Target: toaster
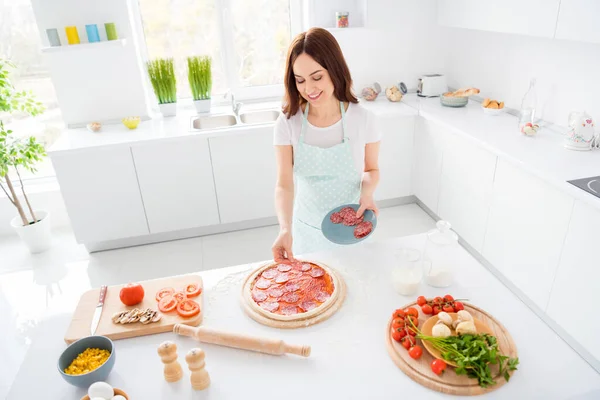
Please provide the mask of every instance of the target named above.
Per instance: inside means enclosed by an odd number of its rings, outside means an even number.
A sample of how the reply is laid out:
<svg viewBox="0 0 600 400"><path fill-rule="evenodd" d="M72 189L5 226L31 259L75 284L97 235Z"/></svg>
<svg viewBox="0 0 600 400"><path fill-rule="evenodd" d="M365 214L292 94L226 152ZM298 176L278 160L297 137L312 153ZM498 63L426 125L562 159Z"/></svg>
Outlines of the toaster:
<svg viewBox="0 0 600 400"><path fill-rule="evenodd" d="M418 81L417 94L422 97L435 97L440 96L444 93L448 91L448 89L445 76L440 74L430 74L421 76Z"/></svg>

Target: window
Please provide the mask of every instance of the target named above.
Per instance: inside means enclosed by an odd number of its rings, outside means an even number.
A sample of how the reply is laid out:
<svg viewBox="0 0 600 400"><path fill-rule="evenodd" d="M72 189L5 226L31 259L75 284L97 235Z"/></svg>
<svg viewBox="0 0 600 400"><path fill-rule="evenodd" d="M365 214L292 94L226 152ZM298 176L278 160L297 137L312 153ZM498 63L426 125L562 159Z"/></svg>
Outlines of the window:
<svg viewBox="0 0 600 400"><path fill-rule="evenodd" d="M242 98L253 97L258 87L261 95L276 95L281 94L286 53L290 42L291 32L290 0L139 0L140 11L147 48L147 56L151 59L162 57L174 57L176 67L178 98L192 97L187 83L186 56L207 54L212 57L213 83L212 96L225 93L229 89Z"/></svg>
<svg viewBox="0 0 600 400"><path fill-rule="evenodd" d="M31 0L6 0L0 3L0 57L11 61L17 66L10 79L18 90L31 90L46 107L46 111L35 119L22 115L0 115L4 123L17 135L34 135L47 147L54 143L64 126L59 109L55 91L46 65L40 52L41 42L32 8ZM55 175L50 161L48 158L38 166L38 172L35 177L41 178ZM24 171L21 175L25 180L34 176Z"/></svg>

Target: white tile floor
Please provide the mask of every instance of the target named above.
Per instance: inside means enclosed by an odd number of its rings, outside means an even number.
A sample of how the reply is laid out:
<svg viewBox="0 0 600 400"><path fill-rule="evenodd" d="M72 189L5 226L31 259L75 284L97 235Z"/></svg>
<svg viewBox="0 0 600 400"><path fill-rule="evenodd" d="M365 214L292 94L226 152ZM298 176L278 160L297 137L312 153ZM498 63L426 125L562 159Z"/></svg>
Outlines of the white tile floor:
<svg viewBox="0 0 600 400"><path fill-rule="evenodd" d="M132 281L142 280L249 263L271 259L270 248L279 227L267 227L103 252L88 254L83 246L77 244L70 230L54 232L54 248L42 254L30 255L16 237L0 237L0 351L0 398L5 398L26 352L37 325L50 308L62 305L62 309L73 309L82 291L105 284L112 285ZM421 233L434 227L434 221L415 204L381 209L377 230L373 233L372 241Z"/></svg>

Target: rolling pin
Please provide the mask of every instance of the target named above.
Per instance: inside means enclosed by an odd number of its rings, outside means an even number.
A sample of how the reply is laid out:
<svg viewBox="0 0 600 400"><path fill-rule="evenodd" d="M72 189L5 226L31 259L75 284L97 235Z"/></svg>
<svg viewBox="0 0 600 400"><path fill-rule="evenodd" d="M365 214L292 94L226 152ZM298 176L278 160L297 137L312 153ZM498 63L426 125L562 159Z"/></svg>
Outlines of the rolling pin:
<svg viewBox="0 0 600 400"><path fill-rule="evenodd" d="M203 327L194 327L182 324L176 324L173 329L173 332L180 335L191 337L201 342L219 345L252 351L275 355L282 355L288 353L308 357L311 352L311 346L290 345L281 340L257 337L253 337L248 335L221 331Z"/></svg>

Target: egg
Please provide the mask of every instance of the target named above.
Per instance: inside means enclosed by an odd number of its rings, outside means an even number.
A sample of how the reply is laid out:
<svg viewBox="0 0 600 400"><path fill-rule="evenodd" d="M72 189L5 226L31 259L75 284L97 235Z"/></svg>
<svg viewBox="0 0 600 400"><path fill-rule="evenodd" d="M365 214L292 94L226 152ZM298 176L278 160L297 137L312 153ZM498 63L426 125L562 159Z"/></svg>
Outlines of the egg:
<svg viewBox="0 0 600 400"><path fill-rule="evenodd" d="M120 395L116 395L109 400L126 400L126 398L124 396Z"/></svg>
<svg viewBox="0 0 600 400"><path fill-rule="evenodd" d="M111 400L114 395L114 391L112 387L108 383L104 382L95 382L90 386L88 390L88 394L91 399L99 398L105 400Z"/></svg>

